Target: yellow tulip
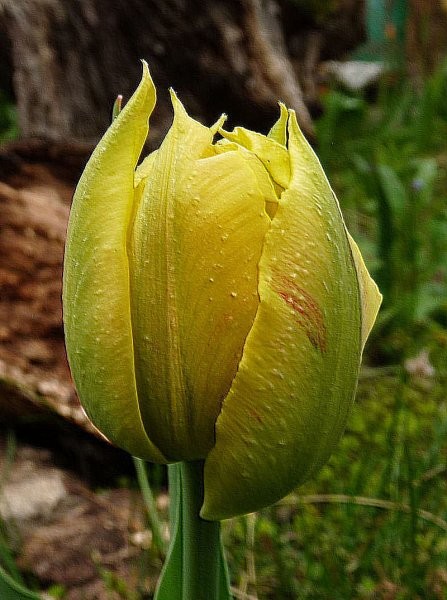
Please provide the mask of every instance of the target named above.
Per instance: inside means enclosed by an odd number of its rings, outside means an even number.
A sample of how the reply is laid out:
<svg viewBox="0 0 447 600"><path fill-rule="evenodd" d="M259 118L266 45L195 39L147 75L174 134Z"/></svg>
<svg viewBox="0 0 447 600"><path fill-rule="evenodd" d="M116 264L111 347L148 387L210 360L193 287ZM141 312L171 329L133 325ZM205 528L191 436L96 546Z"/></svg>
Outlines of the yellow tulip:
<svg viewBox="0 0 447 600"><path fill-rule="evenodd" d="M155 105L155 90L145 62L141 84L94 151L76 190L68 228L63 292L67 352L80 399L92 421L112 442L141 458L160 463L204 460L204 519L219 519L258 509L280 499L319 468L328 458L343 431L354 396L363 347L382 299L364 264L358 248L346 230L336 198L315 155L299 129L294 112L281 105L280 118L267 136L238 127L231 132L223 131L224 116L211 129L190 118L173 92L174 122L160 147L136 166L148 132L148 119Z"/></svg>

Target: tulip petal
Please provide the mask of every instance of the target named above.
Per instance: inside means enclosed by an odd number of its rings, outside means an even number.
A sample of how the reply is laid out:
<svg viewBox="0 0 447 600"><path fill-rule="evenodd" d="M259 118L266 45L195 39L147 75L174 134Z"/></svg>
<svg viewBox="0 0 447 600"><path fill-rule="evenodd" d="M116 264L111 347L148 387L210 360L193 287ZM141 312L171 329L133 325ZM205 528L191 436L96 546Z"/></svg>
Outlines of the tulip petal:
<svg viewBox="0 0 447 600"><path fill-rule="evenodd" d="M360 251L355 241L347 231L348 237L357 272L359 282L362 317L362 341L361 346L363 351L367 339L376 319L382 300L382 296L375 281L371 277L367 269Z"/></svg>
<svg viewBox="0 0 447 600"><path fill-rule="evenodd" d="M216 443L205 461L205 496L201 515L208 519L220 519L259 509L278 500L307 478L326 461L343 430L354 396L361 353L361 322L359 285L355 266L340 210L317 158L299 130L294 113L290 112L289 122L289 147L291 174L290 186L282 195L266 238L259 269L259 286L260 302L253 326L247 338L239 368L216 424Z"/></svg>
<svg viewBox="0 0 447 600"><path fill-rule="evenodd" d="M281 116L277 131L270 137L251 131L241 127L237 127L231 132L220 129L221 135L227 140L235 143L253 152L262 162L276 184L285 189L289 184L290 176L290 165L289 156L286 147L280 143L275 139L275 135L280 135L280 130L283 117Z"/></svg>
<svg viewBox="0 0 447 600"><path fill-rule="evenodd" d="M135 219L130 246L132 314L136 353L136 369L141 412L149 436L171 460L204 458L214 443L214 424L237 369L246 336L252 325L259 301L257 291L257 270L264 238L271 221L265 211L265 203L276 198L270 179L261 162L252 154L238 149L215 155L212 144L213 132L189 117L177 98L173 96L175 115L173 124L158 152Z"/></svg>
<svg viewBox="0 0 447 600"><path fill-rule="evenodd" d="M135 169L134 184L134 188L138 187L143 180L147 178L152 170L153 165L157 154L157 150L155 150L146 157L144 159L139 166Z"/></svg>
<svg viewBox="0 0 447 600"><path fill-rule="evenodd" d="M278 143L285 147L287 142L287 133L288 115L288 111L285 105L281 102L279 103L280 111L280 116L276 123L272 127L267 137L272 139Z"/></svg>
<svg viewBox="0 0 447 600"><path fill-rule="evenodd" d="M81 401L92 421L109 439L133 454L155 462L166 462L165 458L146 435L139 411L135 379L129 293L129 272L126 248L128 222L131 218L134 195L134 170L148 131L148 118L155 104L155 91L147 66L144 62L143 79L124 109L114 121L93 153L75 192L68 230L64 270L63 301L67 351L72 372Z"/></svg>

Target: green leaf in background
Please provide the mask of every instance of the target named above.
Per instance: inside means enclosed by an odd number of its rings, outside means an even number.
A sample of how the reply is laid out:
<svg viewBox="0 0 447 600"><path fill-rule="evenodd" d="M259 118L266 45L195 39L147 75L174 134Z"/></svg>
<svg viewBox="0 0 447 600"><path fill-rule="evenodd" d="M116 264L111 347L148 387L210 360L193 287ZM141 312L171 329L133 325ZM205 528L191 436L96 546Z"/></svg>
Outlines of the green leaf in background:
<svg viewBox="0 0 447 600"><path fill-rule="evenodd" d="M437 161L432 158L424 158L415 161L416 172L412 184L413 189L416 193L415 195L419 205L421 208L430 206L433 199L435 182L438 175L438 168Z"/></svg>
<svg viewBox="0 0 447 600"><path fill-rule="evenodd" d="M380 164L377 167L377 173L383 196L391 211L394 225L398 231L401 224L401 219L405 212L408 203L408 199L406 191L399 177L393 168L388 165Z"/></svg>
<svg viewBox="0 0 447 600"><path fill-rule="evenodd" d="M0 566L0 596L1 600L42 600L41 596L25 588L19 584Z"/></svg>

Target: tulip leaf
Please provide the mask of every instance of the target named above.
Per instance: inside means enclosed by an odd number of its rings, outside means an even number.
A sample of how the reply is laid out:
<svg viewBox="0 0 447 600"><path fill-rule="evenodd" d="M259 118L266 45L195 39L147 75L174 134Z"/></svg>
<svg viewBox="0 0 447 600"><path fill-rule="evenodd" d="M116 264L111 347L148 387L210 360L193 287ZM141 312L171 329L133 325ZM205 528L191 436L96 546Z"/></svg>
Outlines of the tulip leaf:
<svg viewBox="0 0 447 600"><path fill-rule="evenodd" d="M0 598L3 600L41 600L41 596L38 594L27 589L17 582L0 566Z"/></svg>
<svg viewBox="0 0 447 600"><path fill-rule="evenodd" d="M397 230L401 230L403 225L401 216L406 214L406 206L408 206L408 194L401 180L396 172L391 166L383 164L377 164L377 171L378 179L383 196L383 198L387 204L391 212L393 224Z"/></svg>

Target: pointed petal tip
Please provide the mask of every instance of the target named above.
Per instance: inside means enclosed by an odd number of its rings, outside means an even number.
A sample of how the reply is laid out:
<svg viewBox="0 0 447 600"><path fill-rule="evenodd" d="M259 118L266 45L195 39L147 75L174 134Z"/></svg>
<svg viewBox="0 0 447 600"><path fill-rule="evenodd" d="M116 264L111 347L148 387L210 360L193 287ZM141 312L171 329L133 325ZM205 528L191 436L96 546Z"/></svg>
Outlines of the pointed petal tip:
<svg viewBox="0 0 447 600"><path fill-rule="evenodd" d="M289 136L292 131L295 137L295 138L304 142L307 146L311 147L311 146L298 121L295 109L288 109L289 118L288 123Z"/></svg>
<svg viewBox="0 0 447 600"><path fill-rule="evenodd" d="M362 306L363 310L362 317L362 351L375 323L378 314L383 300L383 296L380 291L375 281L369 276L367 280L363 284L363 289L361 286L362 300Z"/></svg>
<svg viewBox="0 0 447 600"><path fill-rule="evenodd" d="M296 115L296 111L293 109L287 109L288 111L289 118L288 122L289 130L293 130L296 136L298 133L298 135L303 138L305 137L299 125Z"/></svg>
<svg viewBox="0 0 447 600"><path fill-rule="evenodd" d="M175 91L171 86L168 91L169 91L171 102L174 108L175 108L175 104L180 102L177 95Z"/></svg>
<svg viewBox="0 0 447 600"><path fill-rule="evenodd" d="M156 92L154 84L152 80L148 63L143 59L141 59L142 69L142 74L141 81L140 85L149 85L153 93L156 94Z"/></svg>
<svg viewBox="0 0 447 600"><path fill-rule="evenodd" d="M270 130L267 137L272 139L284 146L287 146L287 132L288 120L289 116L287 107L283 102L279 101L278 104L280 111L279 117Z"/></svg>
<svg viewBox="0 0 447 600"><path fill-rule="evenodd" d="M223 113L216 122L215 124L210 127L210 129L214 135L217 133L221 133L223 125L227 120L228 117L227 114Z"/></svg>
<svg viewBox="0 0 447 600"><path fill-rule="evenodd" d="M278 105L280 110L280 116L287 115L287 117L289 112L286 105L283 101L278 101Z"/></svg>
<svg viewBox="0 0 447 600"><path fill-rule="evenodd" d="M169 87L169 92L174 113L174 118L190 118L184 106L174 89Z"/></svg>

